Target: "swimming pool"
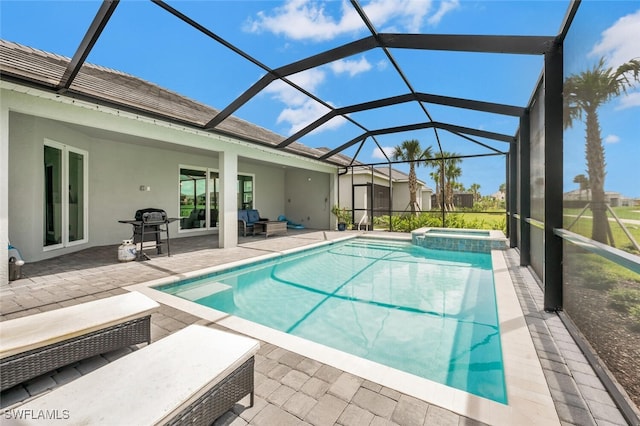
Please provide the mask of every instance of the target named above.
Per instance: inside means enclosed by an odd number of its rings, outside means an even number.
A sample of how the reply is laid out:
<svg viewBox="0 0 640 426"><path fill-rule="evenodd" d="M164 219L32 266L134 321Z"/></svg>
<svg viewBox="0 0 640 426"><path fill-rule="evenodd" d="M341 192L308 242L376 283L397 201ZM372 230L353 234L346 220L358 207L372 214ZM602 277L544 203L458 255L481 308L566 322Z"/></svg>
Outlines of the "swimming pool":
<svg viewBox="0 0 640 426"><path fill-rule="evenodd" d="M499 328L496 311L491 256L485 253L452 252L422 248L407 242L356 239L197 278L159 287L164 292L279 330L307 339L422 377L502 403L506 401Z"/></svg>
<svg viewBox="0 0 640 426"><path fill-rule="evenodd" d="M413 244L430 249L452 251L478 252L489 253L494 250L504 250L508 247L506 238L502 232L493 230L463 229L433 228L420 228L411 232Z"/></svg>

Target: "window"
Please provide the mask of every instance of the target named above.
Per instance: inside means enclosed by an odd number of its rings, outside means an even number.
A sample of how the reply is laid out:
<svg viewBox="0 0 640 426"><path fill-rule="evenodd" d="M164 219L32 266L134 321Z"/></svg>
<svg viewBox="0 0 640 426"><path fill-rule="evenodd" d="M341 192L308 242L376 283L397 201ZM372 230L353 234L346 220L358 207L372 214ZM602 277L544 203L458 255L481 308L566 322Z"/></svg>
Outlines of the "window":
<svg viewBox="0 0 640 426"><path fill-rule="evenodd" d="M241 206L241 209L253 209L253 176L239 175L238 178L238 206Z"/></svg>
<svg viewBox="0 0 640 426"><path fill-rule="evenodd" d="M183 166L180 170L180 229L183 230L218 227L219 217L219 173L212 169ZM238 180L238 206L250 206L245 208L253 208L253 176L239 175Z"/></svg>
<svg viewBox="0 0 640 426"><path fill-rule="evenodd" d="M87 184L88 170L87 152L52 141L46 140L44 147L44 215L43 246L47 249L59 248L87 242L87 234L88 188Z"/></svg>
<svg viewBox="0 0 640 426"><path fill-rule="evenodd" d="M207 228L206 217L207 195L207 173L206 169L200 170L194 169L180 168L180 228L183 229Z"/></svg>

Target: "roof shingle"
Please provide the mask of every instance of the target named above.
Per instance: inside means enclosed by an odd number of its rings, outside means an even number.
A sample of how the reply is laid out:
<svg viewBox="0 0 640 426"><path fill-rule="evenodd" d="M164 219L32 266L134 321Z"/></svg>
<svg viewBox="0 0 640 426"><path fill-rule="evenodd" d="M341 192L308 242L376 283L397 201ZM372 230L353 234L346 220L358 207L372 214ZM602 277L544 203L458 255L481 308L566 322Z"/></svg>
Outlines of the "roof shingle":
<svg viewBox="0 0 640 426"><path fill-rule="evenodd" d="M86 98L125 109L145 113L202 129L219 111L209 106L139 78L123 72L92 64L84 63L65 96ZM0 76L3 80L9 78L29 83L46 90L55 91L68 65L70 58L0 39ZM284 137L247 121L231 116L216 127L215 131L260 144L274 147L284 140ZM293 143L283 150L312 158L319 159L323 152L299 143Z"/></svg>

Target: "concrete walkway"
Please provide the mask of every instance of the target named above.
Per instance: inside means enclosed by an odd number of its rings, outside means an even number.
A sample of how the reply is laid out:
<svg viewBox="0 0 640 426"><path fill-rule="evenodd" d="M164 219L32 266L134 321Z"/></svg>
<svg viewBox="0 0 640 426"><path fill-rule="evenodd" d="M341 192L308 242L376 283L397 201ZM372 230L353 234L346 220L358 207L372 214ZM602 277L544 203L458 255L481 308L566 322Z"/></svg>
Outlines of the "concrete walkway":
<svg viewBox="0 0 640 426"><path fill-rule="evenodd" d="M248 398L214 423L220 425L463 425L483 424L439 407L267 343L263 342L256 358L256 398L254 407L247 409ZM241 237L239 246L232 249L218 249L216 236L180 238L171 240L172 257L151 255L151 261L122 263L117 262L117 246L98 247L48 260L26 264L23 270L25 278L0 287L0 321L123 293L123 287L177 274L342 237L345 233L314 231L299 231L280 237ZM518 266L517 253L510 249L505 255L532 337L560 418L565 425L623 425L627 424L557 316L542 311L542 291L527 269ZM17 406L26 399L68 382L136 349L130 348L89 359L55 371L3 392L0 396L0 405L4 408ZM192 323L210 324L206 321L163 304L152 318L152 341L157 340Z"/></svg>

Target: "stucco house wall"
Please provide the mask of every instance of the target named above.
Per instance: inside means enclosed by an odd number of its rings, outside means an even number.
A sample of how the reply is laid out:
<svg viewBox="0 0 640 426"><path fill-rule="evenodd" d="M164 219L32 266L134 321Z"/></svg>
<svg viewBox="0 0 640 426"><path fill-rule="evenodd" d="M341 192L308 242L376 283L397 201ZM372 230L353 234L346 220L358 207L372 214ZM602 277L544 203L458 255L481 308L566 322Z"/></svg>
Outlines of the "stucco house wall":
<svg viewBox="0 0 640 426"><path fill-rule="evenodd" d="M409 204L410 198L410 194L408 184L409 183L405 181L404 181L394 183L393 190L393 210L400 212L410 212L411 208ZM421 209L423 204L422 195L422 185L418 183L418 187L416 195L416 200L417 204Z"/></svg>
<svg viewBox="0 0 640 426"><path fill-rule="evenodd" d="M351 171L343 175L339 175L339 199L337 204L344 208L351 210L352 208L352 185L361 185L370 184L372 181L372 176L370 171L362 171L356 170L352 177ZM373 183L380 186L387 187L389 186L389 178L376 172L373 175ZM359 198L356 201L356 208L366 208L365 200L366 192L363 188L362 190L356 190L355 196ZM357 211L355 214L355 223L357 224L361 219L364 214L364 211ZM395 188L395 186L392 182L393 188Z"/></svg>
<svg viewBox="0 0 640 426"><path fill-rule="evenodd" d="M432 209L431 196L433 194L433 190L429 188L423 188L421 192L422 200L421 208L423 212L426 212L431 210Z"/></svg>
<svg viewBox="0 0 640 426"><path fill-rule="evenodd" d="M332 186L332 176L325 173L299 169L287 168L285 174L285 184L283 208L279 214L284 214L288 220L302 225L306 228L317 229L331 229ZM274 220L279 215L273 215Z"/></svg>
<svg viewBox="0 0 640 426"><path fill-rule="evenodd" d="M185 128L86 103L60 98L32 89L24 89L3 82L1 116L8 125L3 132L2 148L8 159L6 192L0 195L6 200L7 212L3 228L9 242L19 248L26 261L36 261L93 246L116 244L131 236L132 226L118 223L118 219L132 219L136 209L151 207L163 208L172 217L179 217L179 168L184 165L220 169L219 152L231 153L237 160L237 173L254 175L254 204L263 216L275 219L281 214L304 218L308 227L327 228L331 218L329 202L333 197L330 183L336 172L335 166L262 147L223 136ZM86 151L88 156L88 239L86 243L53 250L43 249L44 192L43 147L46 139ZM180 231L175 221L170 228L171 238L218 232L212 229ZM312 175L315 191L303 189L302 176ZM141 191L140 186L149 186L151 191ZM237 219L230 213L228 217L232 223ZM6 274L6 266L3 262L1 273ZM287 203L287 199L295 199L296 203Z"/></svg>

